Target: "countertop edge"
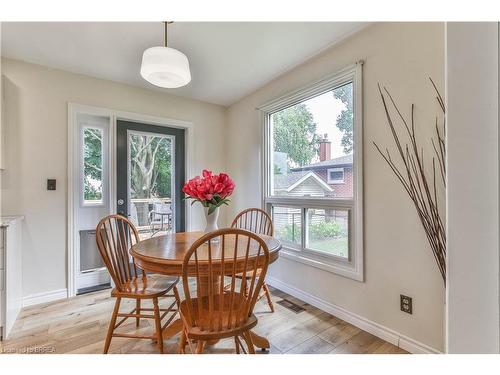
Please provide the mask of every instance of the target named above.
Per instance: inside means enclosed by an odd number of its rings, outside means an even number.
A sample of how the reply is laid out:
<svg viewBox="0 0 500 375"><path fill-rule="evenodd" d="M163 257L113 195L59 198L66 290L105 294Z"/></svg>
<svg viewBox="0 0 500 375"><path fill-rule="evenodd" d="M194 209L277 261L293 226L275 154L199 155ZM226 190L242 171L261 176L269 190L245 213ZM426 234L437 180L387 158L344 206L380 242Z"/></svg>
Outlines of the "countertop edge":
<svg viewBox="0 0 500 375"><path fill-rule="evenodd" d="M12 223L16 221L21 221L25 219L24 215L6 215L8 216L4 216L0 217L0 228L5 228L12 224Z"/></svg>

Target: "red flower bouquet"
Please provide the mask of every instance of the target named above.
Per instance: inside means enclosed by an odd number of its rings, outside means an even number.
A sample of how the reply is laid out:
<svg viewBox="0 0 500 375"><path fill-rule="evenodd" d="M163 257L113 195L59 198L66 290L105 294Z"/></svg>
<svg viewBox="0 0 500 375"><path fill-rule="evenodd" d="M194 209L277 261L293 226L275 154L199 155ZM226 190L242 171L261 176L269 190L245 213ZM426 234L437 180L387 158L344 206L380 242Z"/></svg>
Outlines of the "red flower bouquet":
<svg viewBox="0 0 500 375"><path fill-rule="evenodd" d="M224 204L228 204L229 200L227 199L233 192L235 185L232 179L226 173L215 174L211 171L207 170L202 170L202 176L197 176L185 183L185 184L182 190L186 195L186 199L191 199L193 200L192 204L197 201L201 203L204 207L208 208L208 215L212 214L217 208Z"/></svg>

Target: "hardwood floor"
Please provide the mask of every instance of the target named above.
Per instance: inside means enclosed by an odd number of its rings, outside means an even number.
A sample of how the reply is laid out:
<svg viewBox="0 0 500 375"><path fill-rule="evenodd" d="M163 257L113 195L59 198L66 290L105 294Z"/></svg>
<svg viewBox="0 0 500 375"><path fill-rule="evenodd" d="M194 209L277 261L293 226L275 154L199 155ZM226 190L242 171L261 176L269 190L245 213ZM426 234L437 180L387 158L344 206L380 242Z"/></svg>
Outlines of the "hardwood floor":
<svg viewBox="0 0 500 375"><path fill-rule="evenodd" d="M110 297L110 289L80 296L70 299L23 309L8 340L0 343L0 353L102 353L106 332L115 300ZM338 353L373 353L388 354L407 353L401 349L278 290L271 288L276 312L270 313L265 297L258 302L255 309L259 322L255 330L259 334L268 338L272 344L269 353L292 353L315 354ZM142 340L113 338L109 353L157 353L157 348L151 340ZM135 328L135 319L129 319L128 323L122 325L123 332L143 334L153 329L151 320L142 320L139 328ZM234 353L234 343L232 339L222 341L207 349L207 353ZM282 298L302 307L303 311L296 313L277 303ZM165 352L176 353L178 336L164 342ZM123 309L132 309L135 302L125 301Z"/></svg>

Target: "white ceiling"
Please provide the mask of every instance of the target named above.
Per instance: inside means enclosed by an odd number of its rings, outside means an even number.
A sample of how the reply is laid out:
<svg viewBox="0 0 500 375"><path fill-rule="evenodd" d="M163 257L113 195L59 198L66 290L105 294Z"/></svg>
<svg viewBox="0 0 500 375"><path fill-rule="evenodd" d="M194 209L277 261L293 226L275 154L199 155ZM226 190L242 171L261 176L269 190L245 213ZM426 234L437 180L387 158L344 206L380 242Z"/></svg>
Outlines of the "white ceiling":
<svg viewBox="0 0 500 375"><path fill-rule="evenodd" d="M365 23L354 22L350 23L335 22L315 23L264 22L248 23L216 23L200 22L194 23L179 22L169 25L169 46L178 49L187 55L191 64L192 81L187 87L166 90L157 88L143 80L139 73L142 53L148 47L163 44L163 23L70 22L63 23L47 22L42 23L28 22L13 23L3 22L1 36L2 40L1 51L3 56L73 72L168 92L226 106L232 104L276 77L365 26Z"/></svg>

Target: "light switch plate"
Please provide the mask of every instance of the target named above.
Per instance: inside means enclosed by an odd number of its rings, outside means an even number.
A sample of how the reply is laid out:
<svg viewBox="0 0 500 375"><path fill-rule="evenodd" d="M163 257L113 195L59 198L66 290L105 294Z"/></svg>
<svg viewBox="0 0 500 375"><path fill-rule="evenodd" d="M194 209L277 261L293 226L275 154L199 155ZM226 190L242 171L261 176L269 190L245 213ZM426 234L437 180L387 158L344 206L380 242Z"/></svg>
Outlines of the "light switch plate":
<svg viewBox="0 0 500 375"><path fill-rule="evenodd" d="M56 190L56 179L47 179L47 190Z"/></svg>

